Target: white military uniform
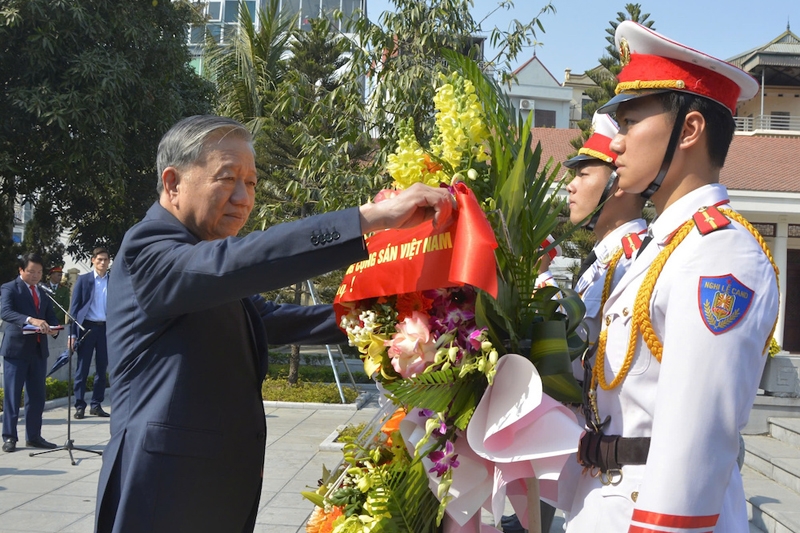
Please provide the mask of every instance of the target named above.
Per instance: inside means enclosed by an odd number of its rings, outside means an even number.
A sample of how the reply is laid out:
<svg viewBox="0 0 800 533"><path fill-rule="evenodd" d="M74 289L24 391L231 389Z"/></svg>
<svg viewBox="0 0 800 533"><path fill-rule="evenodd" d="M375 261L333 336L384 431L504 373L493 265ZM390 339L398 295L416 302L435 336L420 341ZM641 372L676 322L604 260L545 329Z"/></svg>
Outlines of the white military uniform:
<svg viewBox="0 0 800 533"><path fill-rule="evenodd" d="M616 228L598 243L594 249L597 259L583 274L575 286L575 291L579 293L586 307L584 321L588 328L588 338L590 345L594 345L600 332L600 321L602 296L606 273L611 259L623 247L623 239L629 234L638 234L646 230L647 224L644 219L639 218L625 223ZM623 253L615 269L611 287L615 287L633 262L635 255L629 258ZM581 374L580 379L584 379Z"/></svg>
<svg viewBox="0 0 800 533"><path fill-rule="evenodd" d="M576 284L575 289L580 295L586 307L584 319L588 330L587 338L591 348L596 343L600 330L602 294L609 263L615 254L623 248L623 241L631 234L639 234L647 229L647 222L640 218L625 223L616 228L598 243L594 248L597 259L583 274ZM576 454L567 460L559 478L559 508L569 511L583 467L577 461ZM620 257L615 268L611 288L616 286L635 259L636 250L631 250L632 254L630 258L623 253ZM573 373L578 380L584 380L584 372L579 358L573 362ZM580 421L583 419L582 413L576 413Z"/></svg>
<svg viewBox="0 0 800 533"><path fill-rule="evenodd" d="M760 245L747 229L734 220L730 225L703 235L694 228L669 257L656 283L649 305L653 329L664 348L660 364L638 334L634 359L625 381L610 391L597 387L599 417L612 416L603 433L628 437L652 437L646 465L624 465L620 483L603 485L600 477L581 476L571 510L567 533L618 533L646 531L744 533L749 531L741 476L737 467L738 435L747 422L765 361L765 348L778 312L778 290L774 269ZM608 327L604 366L606 381L610 383L620 369L626 353L636 295L652 262L677 229L702 207L715 205L728 209L726 188L715 183L690 192L668 207L651 227L652 239L610 295L604 310L604 327Z"/></svg>

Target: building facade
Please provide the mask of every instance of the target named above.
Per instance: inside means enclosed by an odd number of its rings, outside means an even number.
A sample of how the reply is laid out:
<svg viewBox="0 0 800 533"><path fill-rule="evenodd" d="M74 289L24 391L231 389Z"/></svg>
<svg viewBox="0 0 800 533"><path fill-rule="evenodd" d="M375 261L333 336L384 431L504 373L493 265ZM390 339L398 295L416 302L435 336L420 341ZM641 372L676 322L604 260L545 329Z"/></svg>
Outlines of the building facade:
<svg viewBox="0 0 800 533"><path fill-rule="evenodd" d="M532 123L534 127L569 128L570 124L572 99L572 89L562 86L534 54L531 59L514 71L517 82L505 90L522 118L526 120L532 112L533 116Z"/></svg>
<svg viewBox="0 0 800 533"><path fill-rule="evenodd" d="M189 33L189 46L193 57L192 64L199 73L202 69L201 56L206 37L208 34L219 44L230 43L238 28L240 0L208 0L198 6L206 20L205 24L191 25ZM347 22L358 12L366 17L367 0L279 0L279 11L283 16L290 17L297 16L298 27L305 30L310 28L309 20L316 18L327 17L338 30L345 31ZM266 8L270 0L246 0L244 3L257 29L259 25L258 13ZM338 21L334 14L338 10L343 14Z"/></svg>

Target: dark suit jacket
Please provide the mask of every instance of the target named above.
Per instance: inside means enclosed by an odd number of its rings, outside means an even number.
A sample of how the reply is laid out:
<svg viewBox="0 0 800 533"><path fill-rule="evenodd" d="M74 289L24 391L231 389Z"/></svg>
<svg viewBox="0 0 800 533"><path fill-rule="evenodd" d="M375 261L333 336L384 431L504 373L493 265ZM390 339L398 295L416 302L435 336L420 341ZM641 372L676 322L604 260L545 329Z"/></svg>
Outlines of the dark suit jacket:
<svg viewBox="0 0 800 533"><path fill-rule="evenodd" d="M90 272L79 276L73 289L72 300L70 307L70 313L78 323L83 323L87 316L88 311L92 301L95 283L95 273L93 268ZM70 335L75 336L79 336L79 329L75 321L70 324ZM106 276L110 276L110 272L107 272Z"/></svg>
<svg viewBox="0 0 800 533"><path fill-rule="evenodd" d="M46 359L48 355L47 335L40 335L34 334L24 335L22 329L28 317L40 318L44 319L51 325L57 325L58 322L53 309L53 304L43 291L39 291L40 306L37 313L29 286L24 283L18 276L16 279L4 284L0 288L1 316L6 325L5 332L0 349L0 354L6 358L42 357Z"/></svg>
<svg viewBox="0 0 800 533"><path fill-rule="evenodd" d="M236 532L252 529L260 491L266 436L265 416L260 391L267 367L267 344L343 342L344 337L337 327L331 306L276 305L252 294L293 284L367 257L356 209L326 214L278 226L240 238L201 242L156 202L143 220L128 231L117 256L108 291L107 339L111 347L110 374L114 389L112 400L111 439L105 451L98 489L96 520L98 531L129 532L153 531Z"/></svg>

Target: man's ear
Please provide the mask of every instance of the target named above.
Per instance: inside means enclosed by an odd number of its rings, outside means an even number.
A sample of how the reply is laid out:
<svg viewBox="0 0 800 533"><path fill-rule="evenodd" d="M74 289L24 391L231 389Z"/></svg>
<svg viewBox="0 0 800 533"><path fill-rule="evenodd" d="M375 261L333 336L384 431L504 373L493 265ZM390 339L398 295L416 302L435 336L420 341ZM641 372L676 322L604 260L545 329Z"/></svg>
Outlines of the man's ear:
<svg viewBox="0 0 800 533"><path fill-rule="evenodd" d="M172 167L166 167L162 173L161 178L164 191L162 194L166 195L168 202L172 205L177 207L179 185L181 180L176 168Z"/></svg>
<svg viewBox="0 0 800 533"><path fill-rule="evenodd" d="M692 111L687 114L684 123L679 142L679 147L683 149L689 148L697 144L705 131L706 127L706 121L704 116L698 111Z"/></svg>

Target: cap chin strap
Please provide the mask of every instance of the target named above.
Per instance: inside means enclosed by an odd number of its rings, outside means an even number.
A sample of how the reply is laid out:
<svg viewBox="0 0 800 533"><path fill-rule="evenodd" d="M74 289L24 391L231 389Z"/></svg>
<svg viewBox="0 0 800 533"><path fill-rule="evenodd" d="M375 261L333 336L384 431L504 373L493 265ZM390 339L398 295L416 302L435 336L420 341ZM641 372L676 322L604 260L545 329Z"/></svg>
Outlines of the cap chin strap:
<svg viewBox="0 0 800 533"><path fill-rule="evenodd" d="M593 231L596 224L600 216L606 201L611 195L617 182L617 175L616 171L612 171L611 175L610 175L605 187L598 202L598 207L596 211L589 221L584 226L588 231Z"/></svg>
<svg viewBox="0 0 800 533"><path fill-rule="evenodd" d="M689 101L684 95L680 95L681 102L664 157L661 167L656 177L650 184L645 191L639 194L642 198L649 199L659 189L669 169L675 152L686 115L688 111Z"/></svg>

